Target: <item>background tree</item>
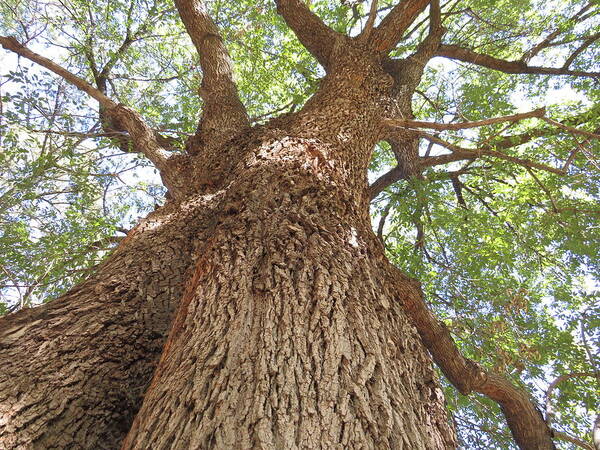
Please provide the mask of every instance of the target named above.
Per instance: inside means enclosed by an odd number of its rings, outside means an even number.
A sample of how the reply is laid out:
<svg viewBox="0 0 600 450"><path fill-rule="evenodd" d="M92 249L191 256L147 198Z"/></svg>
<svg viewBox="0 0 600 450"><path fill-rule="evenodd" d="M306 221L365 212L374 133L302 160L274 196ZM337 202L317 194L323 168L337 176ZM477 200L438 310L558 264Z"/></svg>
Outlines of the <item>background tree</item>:
<svg viewBox="0 0 600 450"><path fill-rule="evenodd" d="M124 447L232 445L234 441L246 446L397 445L403 440L409 448L453 447L455 441L424 346L454 386L445 386L446 399L459 444L468 448L544 448L576 445L589 449L597 397L598 286L598 8L595 2L573 1L423 1L379 2L293 1L236 3L187 1L67 2L5 0L1 3L4 56L0 120L2 152L0 310L11 313L0 322L0 441L2 446L116 448L127 434ZM365 216L369 199L375 229L390 261L421 283L431 313L426 309L416 284L389 266ZM163 355L139 415L132 424L161 351ZM176 309L178 313L164 351L164 339ZM63 294L55 301L33 309L26 308Z"/></svg>

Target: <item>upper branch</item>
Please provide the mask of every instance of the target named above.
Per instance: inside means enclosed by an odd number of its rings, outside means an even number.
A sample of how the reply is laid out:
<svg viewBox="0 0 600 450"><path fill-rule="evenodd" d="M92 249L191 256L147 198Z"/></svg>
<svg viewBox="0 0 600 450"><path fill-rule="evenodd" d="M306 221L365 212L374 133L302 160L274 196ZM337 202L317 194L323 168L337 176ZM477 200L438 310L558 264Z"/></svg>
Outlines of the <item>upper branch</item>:
<svg viewBox="0 0 600 450"><path fill-rule="evenodd" d="M576 58L595 42L600 38L600 33L596 33L586 38L582 44L566 59L561 69L568 69Z"/></svg>
<svg viewBox="0 0 600 450"><path fill-rule="evenodd" d="M524 167L533 168L561 175L565 175L565 170L557 168L533 161L508 155L493 148L498 148L490 144L475 149L467 149L447 142L434 136L422 132L421 136L429 141L446 148L453 153L449 155L442 155L426 157L422 158L420 165L421 168L430 167L443 164L447 164L451 162L465 160L473 160L483 156L489 156L509 161ZM508 147L516 146L516 144L507 146Z"/></svg>
<svg viewBox="0 0 600 450"><path fill-rule="evenodd" d="M542 50L551 46L555 38L562 34L562 29L559 27L547 35L544 39L532 48L525 53L521 59L523 62L527 62L533 57L541 52ZM594 5L591 2L587 4L574 15L569 20L575 24L579 22L585 18L584 13L588 11Z"/></svg>
<svg viewBox="0 0 600 450"><path fill-rule="evenodd" d="M552 126L550 127L538 127L521 134L506 136L498 136L495 140L488 139L474 148L466 148L446 141L438 137L421 131L415 136L448 149L452 153L432 156L427 155L418 157L413 165L414 169L410 175L417 175L427 168L443 165L459 161L474 161L484 156L505 160L529 169L536 169L564 176L578 151L583 151L583 148L573 150L561 168L554 167L532 160L520 158L502 152L527 143L537 138L559 134L563 130L573 135L582 135L589 139L600 139L599 129L593 133L576 127L589 121L589 117L597 115L595 107L583 113L564 119L561 123L542 116L542 110L537 110L526 113L489 119L483 121L469 122L454 124L441 124L408 120L392 120L392 124L397 123L400 128L390 127L387 139L391 144L399 133L406 133L402 127L415 128L431 128L440 130L461 129L530 117L538 117ZM399 164L377 179L370 187L371 199L392 184L400 180L410 178L403 168L398 157L398 153L394 151ZM406 137L402 137L400 141L406 141ZM589 155L588 159L594 163Z"/></svg>
<svg viewBox="0 0 600 450"><path fill-rule="evenodd" d="M148 35L157 16L168 11L167 9L156 14L150 14L139 26L135 31L131 31L132 15L135 1L131 0L127 15L125 36L121 44L114 52L110 52L110 56L103 66L99 66L96 60L93 48L95 40L93 32L95 25L92 13L88 10L90 16L91 30L88 34L83 52L87 59L93 76L96 87L101 93L107 95L108 87L110 83L116 96L116 90L112 84L111 75L112 70L123 58L132 44ZM123 152L130 152L135 145L132 141L128 131L118 124L108 113L105 105L100 104L99 115L106 136L111 137ZM156 141L166 150L177 150L180 146L179 140L171 137L165 136L154 130Z"/></svg>
<svg viewBox="0 0 600 450"><path fill-rule="evenodd" d="M413 92L420 83L425 67L434 54L441 42L442 37L445 31L442 26L440 5L439 0L431 0L429 8L430 9L429 20L429 30L428 34L418 46L415 52L404 59L388 59L384 60L384 66L387 72L400 84L404 85L409 92Z"/></svg>
<svg viewBox="0 0 600 450"><path fill-rule="evenodd" d="M175 0L176 6L187 31L199 54L203 77L200 93L205 105L200 124L196 135L201 142L213 145L219 145L249 126L249 119L245 108L240 99L234 79L230 57L217 27L210 17L203 2L199 0Z"/></svg>
<svg viewBox="0 0 600 450"><path fill-rule="evenodd" d="M278 12L296 35L302 44L319 62L323 67L328 68L330 57L335 44L342 35L325 25L321 19L309 9L307 5L301 0L275 0Z"/></svg>
<svg viewBox="0 0 600 450"><path fill-rule="evenodd" d="M546 423L550 426L554 416L554 412L551 401L553 392L558 384L571 378L582 377L596 377L600 376L600 373L588 372L575 372L571 373L563 374L559 376L549 385L545 395Z"/></svg>
<svg viewBox="0 0 600 450"><path fill-rule="evenodd" d="M113 68L124 55L131 46L140 36L146 32L150 25L147 20L135 33L131 34L128 31L123 41L119 47L105 64L101 71L96 76L97 82L101 79L105 83Z"/></svg>
<svg viewBox="0 0 600 450"><path fill-rule="evenodd" d="M421 156L416 159L413 165L414 168L410 175L419 176L426 168L449 164L458 161L474 161L484 156L492 157L508 161L529 169L531 168L545 171L559 175L565 175L571 161L569 159L561 169L527 159L515 157L497 150L515 147L531 140L536 137L536 133L526 134L512 137L497 141L494 145L488 144L475 149L471 149L458 146L426 133L422 133L418 136L425 139L431 143L441 146L451 151L451 153L433 156ZM374 198L385 189L398 181L408 179L409 175L401 164L397 165L374 181L369 187L370 199Z"/></svg>
<svg viewBox="0 0 600 450"><path fill-rule="evenodd" d="M407 128L425 128L439 130L458 130L478 127L502 122L522 120L522 119L536 117L540 118L544 117L545 112L545 108L540 108L533 111L511 115L493 118L470 122L456 123L451 123L447 124L403 119L386 119L383 121L385 125Z"/></svg>
<svg viewBox="0 0 600 450"><path fill-rule="evenodd" d="M143 153L164 175L163 170L169 171L168 160L168 154L158 143L153 130L146 124L138 113L131 109L115 102L98 89L54 62L32 51L18 42L15 38L0 36L0 44L5 48L42 66L58 75L95 99L99 102L100 107L104 109L111 119L129 134L137 151ZM168 176L165 183L170 190L174 186Z"/></svg>
<svg viewBox="0 0 600 450"><path fill-rule="evenodd" d="M369 15L367 21L363 30L360 35L362 39L368 39L372 31L377 15L377 10L378 0L371 0L371 5Z"/></svg>
<svg viewBox="0 0 600 450"><path fill-rule="evenodd" d="M429 0L404 0L395 6L376 28L371 32L370 39L371 46L378 52L387 53L393 49L402 38L404 34L409 27L430 2Z"/></svg>
<svg viewBox="0 0 600 450"><path fill-rule="evenodd" d="M99 90L88 83L52 61L32 51L18 42L14 37L8 37L0 36L0 44L4 48L32 61L44 67L58 75L95 99L105 108L114 108L118 105Z"/></svg>
<svg viewBox="0 0 600 450"><path fill-rule="evenodd" d="M507 73L514 74L532 74L555 75L567 75L583 77L600 77L600 72L590 72L574 70L570 70L566 68L556 68L532 66L527 65L524 61L510 61L497 58L455 45L441 44L436 51L435 55L470 63Z"/></svg>
<svg viewBox="0 0 600 450"><path fill-rule="evenodd" d="M564 124L545 117L541 117L541 119L548 123L552 125L570 132L571 133L578 134L588 137L586 138L600 139L600 135L598 132L594 133L579 129L572 126L566 125Z"/></svg>

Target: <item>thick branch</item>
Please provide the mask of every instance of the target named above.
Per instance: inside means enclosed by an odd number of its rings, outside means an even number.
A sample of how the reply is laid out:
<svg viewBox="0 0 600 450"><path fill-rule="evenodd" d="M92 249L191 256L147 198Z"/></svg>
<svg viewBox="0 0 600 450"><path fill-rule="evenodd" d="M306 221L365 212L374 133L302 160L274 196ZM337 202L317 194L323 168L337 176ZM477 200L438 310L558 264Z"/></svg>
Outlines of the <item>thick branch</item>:
<svg viewBox="0 0 600 450"><path fill-rule="evenodd" d="M373 199L389 186L393 184L402 179L408 179L402 167L397 166L395 167L378 178L369 186L369 197L371 201Z"/></svg>
<svg viewBox="0 0 600 450"><path fill-rule="evenodd" d="M482 54L469 49L466 49L456 45L448 45L442 44L436 51L436 56L440 56L465 62L474 64L507 73L514 74L531 74L554 75L566 75L582 77L600 77L600 72L590 72L571 70L563 68L550 68L546 67L528 66L524 61L509 61Z"/></svg>
<svg viewBox="0 0 600 450"><path fill-rule="evenodd" d="M369 186L369 194L371 200L386 188L392 184L402 179L408 179L413 176L420 176L421 172L418 153L419 136L401 139L391 138L387 140L395 157L397 163L396 167L380 177Z"/></svg>
<svg viewBox="0 0 600 450"><path fill-rule="evenodd" d="M415 326L424 344L437 364L448 379L464 396L474 391L485 395L499 404L517 444L523 449L537 450L554 449L551 432L544 421L541 414L528 394L501 376L488 371L477 363L465 357L460 353L447 328L436 319L423 300L420 288L411 286L407 289L406 277L389 263L391 282L398 286L398 295L407 313ZM403 283L397 283L398 278L403 278Z"/></svg>
<svg viewBox="0 0 600 450"><path fill-rule="evenodd" d="M429 3L429 0L403 0L391 10L386 17L382 20L381 24L372 31L370 42L372 48L379 52L387 53L393 49L402 38L405 32L418 16L426 7Z"/></svg>
<svg viewBox="0 0 600 450"><path fill-rule="evenodd" d="M249 126L249 120L246 110L239 97L236 85L234 81L231 60L217 27L209 16L204 3L200 0L175 0L178 11L189 35L199 54L203 77L200 94L205 104L200 124L196 136L200 143L218 146Z"/></svg>
<svg viewBox="0 0 600 450"><path fill-rule="evenodd" d="M538 130L536 131L502 139L492 144L487 142L479 149L470 149L461 147L426 133L421 133L420 136L435 144L445 147L452 152L451 154L419 157L415 160L413 174L420 173L426 168L446 164L457 161L474 160L483 155L491 156L510 161L528 168L534 168L547 171L561 175L565 175L565 169L559 169L536 162L507 155L498 151L498 149L507 149L527 142L545 133ZM544 112L544 108L529 112L479 121L455 124L441 124L408 120L387 120L388 124L403 124L402 127L417 128L452 129L456 130L469 128L507 121L513 121L530 117L540 117ZM407 171L399 165L378 178L369 188L370 198L374 198L387 187L400 180L408 178ZM399 154L395 152L397 159Z"/></svg>
<svg viewBox="0 0 600 450"><path fill-rule="evenodd" d="M550 136L558 134L562 128L553 126L554 127L539 127L524 133L503 137L495 141L488 146L497 150L510 148L532 141L533 139L545 136ZM567 127L567 131L578 133L581 129L573 128L577 125L581 125L590 120L590 117L595 117L597 114L597 107L593 108L576 116L565 118L561 124ZM544 117L542 120L546 120Z"/></svg>
<svg viewBox="0 0 600 450"><path fill-rule="evenodd" d="M329 59L335 44L343 36L327 26L323 22L318 16L311 11L304 1L300 0L276 0L277 11L296 35L302 44L319 62L325 68L329 67Z"/></svg>
<svg viewBox="0 0 600 450"><path fill-rule="evenodd" d="M167 168L168 153L159 145L155 137L155 133L141 118L137 112L130 108L123 105L119 105L107 112L116 124L126 130L129 134L134 144L135 149L147 156L155 165L161 171Z"/></svg>
<svg viewBox="0 0 600 450"><path fill-rule="evenodd" d="M469 153L455 153L442 155L426 157L423 157L420 162L420 166L424 169L430 167L448 164L452 162L470 160L474 160L478 157L476 155Z"/></svg>
<svg viewBox="0 0 600 450"><path fill-rule="evenodd" d="M421 128L440 130L459 130L473 128L497 123L522 120L522 119L535 117L542 118L545 113L545 107L528 112L476 121L459 123L451 123L447 124L401 119L384 119L383 124L391 126L416 129Z"/></svg>
<svg viewBox="0 0 600 450"><path fill-rule="evenodd" d="M359 38L367 40L370 35L373 29L374 25L377 15L377 8L378 0L371 0L371 5L369 15L367 21L363 30Z"/></svg>
<svg viewBox="0 0 600 450"><path fill-rule="evenodd" d="M431 0L430 4L429 29L428 35L418 46L414 53L403 59L392 59L386 58L384 61L384 68L394 79L398 85L403 87L403 92L414 92L421 81L424 69L427 64L434 55L441 41L443 35L445 31L441 24L441 13L439 0Z"/></svg>

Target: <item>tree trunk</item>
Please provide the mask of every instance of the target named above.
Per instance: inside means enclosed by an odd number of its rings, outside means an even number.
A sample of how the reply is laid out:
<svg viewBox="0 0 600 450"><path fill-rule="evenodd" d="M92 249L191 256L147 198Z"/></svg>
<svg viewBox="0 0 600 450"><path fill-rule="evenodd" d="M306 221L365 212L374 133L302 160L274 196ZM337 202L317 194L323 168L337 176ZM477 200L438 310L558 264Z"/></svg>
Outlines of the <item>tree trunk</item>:
<svg viewBox="0 0 600 450"><path fill-rule="evenodd" d="M263 140L234 171L222 204L227 215L222 217L214 235L204 244L152 383L122 449L171 448L383 448L440 449L454 446L453 433L447 422L443 397L429 357L395 296L387 288L381 248L370 228L366 198L367 186L351 179L354 189L348 189L348 169L332 156L331 148L319 142L285 135Z"/></svg>
<svg viewBox="0 0 600 450"><path fill-rule="evenodd" d="M57 301L38 310L4 319L0 357L10 364L0 369L1 413L0 443L7 447L57 448L115 448L126 432L159 353L170 314L180 297L179 308L150 386L122 448L155 449L180 448L374 448L439 449L455 447L455 439L444 408L444 400L428 354L404 312L397 294L403 287L389 285L388 265L379 242L371 231L366 173L372 148L380 138L381 120L388 110L391 79L376 62L354 53L346 47L318 90L301 111L252 129L222 147L194 149L179 164L184 183L200 196L169 205L150 216L101 268L96 276Z"/></svg>

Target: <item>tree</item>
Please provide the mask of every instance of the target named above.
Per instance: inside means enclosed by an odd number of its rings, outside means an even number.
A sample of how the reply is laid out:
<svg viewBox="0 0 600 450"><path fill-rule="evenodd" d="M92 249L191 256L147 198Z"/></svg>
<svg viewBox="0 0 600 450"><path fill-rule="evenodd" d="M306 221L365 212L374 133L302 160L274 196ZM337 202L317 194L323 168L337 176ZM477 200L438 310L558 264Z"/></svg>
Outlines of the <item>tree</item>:
<svg viewBox="0 0 600 450"><path fill-rule="evenodd" d="M589 344L598 308L592 291L577 284L593 282L598 260L598 126L597 7L594 2L450 1L353 2L277 0L274 6L252 1L231 5L197 0L108 2L5 2L3 48L59 76L50 81L34 69L11 71L3 88L2 134L9 185L0 198L6 207L4 240L26 251L6 249L4 294L19 293L20 306L66 289L56 300L9 314L0 320L0 443L7 448L341 448L451 448L462 444L509 446L488 400L498 404L517 446L529 449L553 449L560 438L591 449L581 431L594 398L594 352ZM166 190L165 200L128 232L114 212L122 197L108 188L123 171L105 160L114 157L155 168ZM33 244L63 230L67 237L41 244L59 263L28 270ZM548 371L545 412L532 386ZM29 86L54 98L47 104L15 87ZM446 388L447 405L433 361L461 396ZM558 103L550 95L569 86L572 100ZM32 223L53 224L60 217L62 227L31 232ZM53 213L32 210L40 201L51 203ZM489 438L468 430L471 423L491 433ZM462 397L474 392L482 394L473 406ZM371 229L370 204L377 219L377 234ZM555 416L574 418L557 429ZM187 34L199 56L188 56ZM516 111L516 102L531 103L529 111ZM155 198L161 189L142 186ZM90 108L84 94L98 102ZM81 251L69 250L79 240Z"/></svg>

